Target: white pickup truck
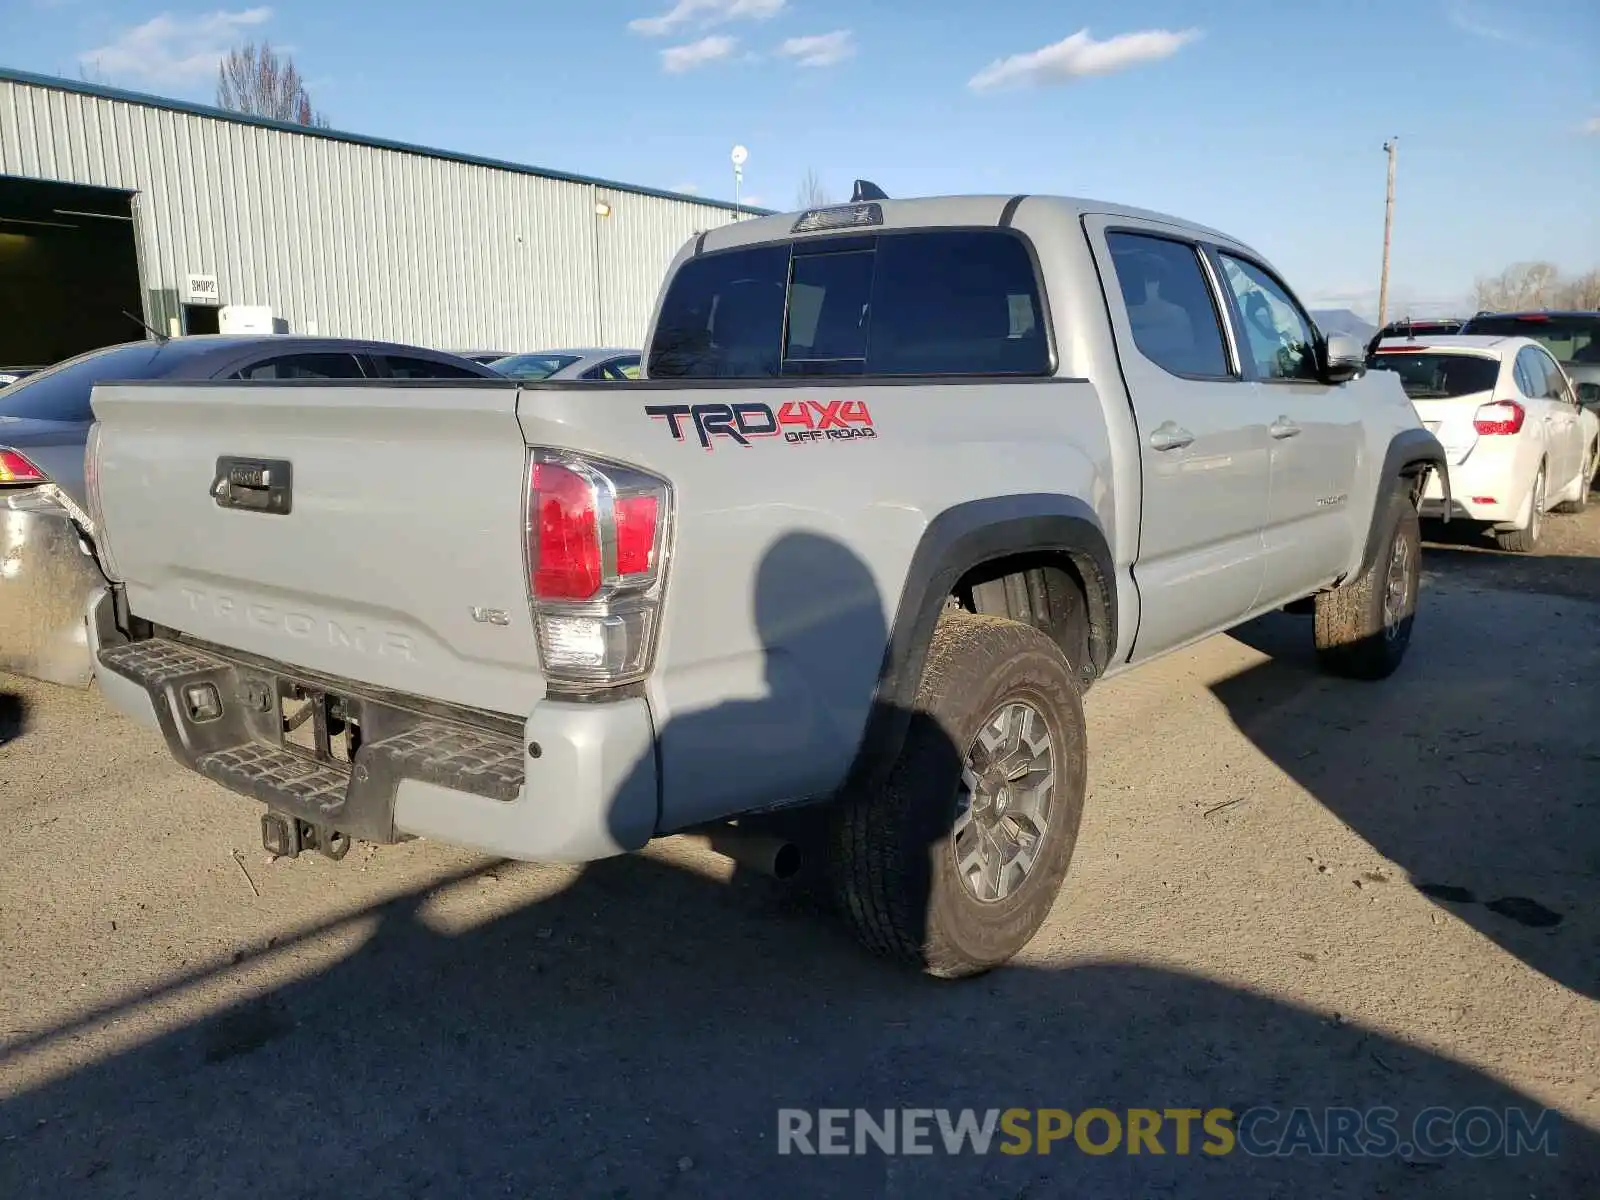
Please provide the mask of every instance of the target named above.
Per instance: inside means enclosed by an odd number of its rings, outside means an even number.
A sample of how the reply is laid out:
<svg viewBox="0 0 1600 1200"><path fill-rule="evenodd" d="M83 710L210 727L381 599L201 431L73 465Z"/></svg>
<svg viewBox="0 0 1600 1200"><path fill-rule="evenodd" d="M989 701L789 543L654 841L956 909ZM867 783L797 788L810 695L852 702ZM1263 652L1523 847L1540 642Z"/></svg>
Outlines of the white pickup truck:
<svg viewBox="0 0 1600 1200"><path fill-rule="evenodd" d="M593 860L688 830L780 874L795 867L795 846L821 846L821 872L866 944L943 977L973 974L1006 961L1034 935L1064 882L1088 778L1081 692L1098 681L1281 606L1306 609L1328 668L1363 680L1387 677L1405 655L1418 594L1417 496L1445 458L1390 372L1365 373L1354 340L1323 336L1263 256L1226 234L1147 211L1042 195L891 200L865 188L851 204L736 223L698 236L675 259L656 307L641 383L408 382L107 384L96 388L88 468L101 560L114 584L94 620L102 689L197 771L268 806L263 835L279 851L429 837L523 860Z"/></svg>

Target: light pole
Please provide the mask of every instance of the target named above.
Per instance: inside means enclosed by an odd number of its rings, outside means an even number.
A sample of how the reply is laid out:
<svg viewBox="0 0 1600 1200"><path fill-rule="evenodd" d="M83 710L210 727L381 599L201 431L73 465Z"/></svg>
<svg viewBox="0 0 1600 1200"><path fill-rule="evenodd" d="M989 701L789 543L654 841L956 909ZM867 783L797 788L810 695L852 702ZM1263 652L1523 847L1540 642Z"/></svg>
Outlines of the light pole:
<svg viewBox="0 0 1600 1200"><path fill-rule="evenodd" d="M740 144L733 147L730 157L733 166L734 178L734 218L737 222L741 217L741 202L742 168L748 157L748 150Z"/></svg>
<svg viewBox="0 0 1600 1200"><path fill-rule="evenodd" d="M1391 241L1395 192L1395 179L1398 137L1394 137L1384 143L1383 147L1388 157L1386 204L1382 267L1378 313L1378 325L1381 330L1387 323L1387 315Z"/></svg>

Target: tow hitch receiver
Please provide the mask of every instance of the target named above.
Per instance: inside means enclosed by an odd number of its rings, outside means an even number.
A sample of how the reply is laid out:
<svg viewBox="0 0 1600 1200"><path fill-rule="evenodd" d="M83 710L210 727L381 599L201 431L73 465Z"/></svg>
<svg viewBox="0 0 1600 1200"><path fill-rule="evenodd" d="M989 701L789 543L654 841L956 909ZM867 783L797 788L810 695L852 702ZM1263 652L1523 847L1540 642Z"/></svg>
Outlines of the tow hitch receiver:
<svg viewBox="0 0 1600 1200"><path fill-rule="evenodd" d="M294 816L273 810L262 816L261 820L263 848L274 857L296 858L301 852L315 850L336 861L342 859L350 848L350 837L341 831L304 821Z"/></svg>

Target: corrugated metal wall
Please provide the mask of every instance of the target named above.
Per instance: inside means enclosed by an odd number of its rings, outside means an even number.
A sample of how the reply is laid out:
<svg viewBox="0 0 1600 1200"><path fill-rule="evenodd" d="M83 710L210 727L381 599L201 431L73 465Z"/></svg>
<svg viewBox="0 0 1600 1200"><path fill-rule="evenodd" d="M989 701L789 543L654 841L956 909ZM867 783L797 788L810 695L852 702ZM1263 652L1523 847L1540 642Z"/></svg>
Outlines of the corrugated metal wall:
<svg viewBox="0 0 1600 1200"><path fill-rule="evenodd" d="M246 124L0 79L0 173L134 191L149 320L163 328L177 312L187 274L215 274L223 303L270 305L294 332L384 338L444 348L533 348L596 343L639 345L665 268L689 236L733 219L726 209ZM610 216L596 215L597 200L610 205Z"/></svg>

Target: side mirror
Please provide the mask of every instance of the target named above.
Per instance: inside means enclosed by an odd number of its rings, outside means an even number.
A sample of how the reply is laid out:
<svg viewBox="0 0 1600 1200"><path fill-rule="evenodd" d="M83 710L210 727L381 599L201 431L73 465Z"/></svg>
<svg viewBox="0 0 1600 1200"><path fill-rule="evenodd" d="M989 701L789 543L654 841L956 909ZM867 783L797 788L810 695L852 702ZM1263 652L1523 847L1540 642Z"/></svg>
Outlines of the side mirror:
<svg viewBox="0 0 1600 1200"><path fill-rule="evenodd" d="M1342 384L1362 374L1365 366L1365 356L1361 343L1347 334L1334 333L1327 336L1320 347L1322 381L1331 385Z"/></svg>

